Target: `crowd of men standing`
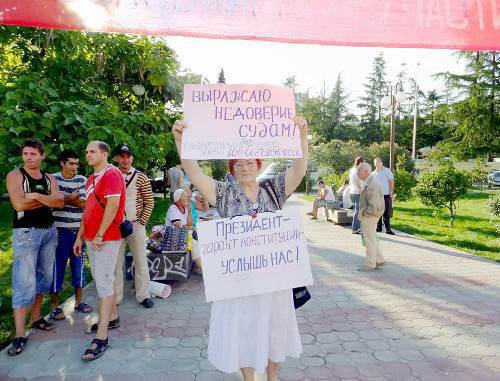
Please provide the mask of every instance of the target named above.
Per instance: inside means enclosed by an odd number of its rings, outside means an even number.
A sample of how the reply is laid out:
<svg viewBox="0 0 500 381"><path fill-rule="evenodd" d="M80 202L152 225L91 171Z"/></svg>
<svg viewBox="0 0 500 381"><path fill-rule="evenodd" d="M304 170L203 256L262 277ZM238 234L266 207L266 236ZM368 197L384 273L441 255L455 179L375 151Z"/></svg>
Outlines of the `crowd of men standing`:
<svg viewBox="0 0 500 381"><path fill-rule="evenodd" d="M27 312L31 308L31 328L50 332L55 326L40 315L44 294L51 293L52 310L50 314L51 320L60 321L65 319L64 312L59 305L59 293L62 288L68 259L70 263L72 284L75 289L75 312L88 313L93 310L83 299L83 290L86 280L84 260L87 254L98 295L99 320L86 329L87 334L95 334L95 338L82 357L82 361L91 361L100 357L109 346L108 330L118 328L120 324L118 305L123 297L123 258L127 244L134 257L136 300L146 308L152 308L154 304L149 293L149 274L144 243L146 236L145 226L152 212L154 203L152 190L147 176L133 167L133 153L127 146L118 146L114 152L114 159L119 167L109 164L110 148L104 141L91 141L86 148L86 159L93 172L89 179L77 173L80 163L79 154L67 149L59 155L60 172L51 175L40 169L45 156L44 144L37 140L27 140L20 149L24 166L9 173L7 177L7 188L14 211L13 232L12 304L16 329L15 338L8 352L11 356L20 355L28 341L25 330ZM134 230L124 239L120 227L125 218L131 222Z"/></svg>

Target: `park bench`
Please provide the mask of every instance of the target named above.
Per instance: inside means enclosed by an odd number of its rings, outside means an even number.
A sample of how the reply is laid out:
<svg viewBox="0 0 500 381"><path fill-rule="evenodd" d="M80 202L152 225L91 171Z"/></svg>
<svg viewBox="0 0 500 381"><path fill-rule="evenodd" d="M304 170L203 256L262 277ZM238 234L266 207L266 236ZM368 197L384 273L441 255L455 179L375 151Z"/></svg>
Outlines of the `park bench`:
<svg viewBox="0 0 500 381"><path fill-rule="evenodd" d="M352 212L350 209L337 209L333 211L333 215L332 219L335 224L340 224L338 225L345 224L351 224L353 219Z"/></svg>

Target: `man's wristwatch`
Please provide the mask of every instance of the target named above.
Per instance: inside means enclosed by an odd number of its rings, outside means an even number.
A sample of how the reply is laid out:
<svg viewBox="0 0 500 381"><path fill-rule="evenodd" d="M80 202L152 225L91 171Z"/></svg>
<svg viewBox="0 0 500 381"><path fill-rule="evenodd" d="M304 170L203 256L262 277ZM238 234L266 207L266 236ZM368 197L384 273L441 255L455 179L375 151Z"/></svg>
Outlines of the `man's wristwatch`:
<svg viewBox="0 0 500 381"><path fill-rule="evenodd" d="M94 236L101 238L103 238L103 235L99 234L97 234Z"/></svg>

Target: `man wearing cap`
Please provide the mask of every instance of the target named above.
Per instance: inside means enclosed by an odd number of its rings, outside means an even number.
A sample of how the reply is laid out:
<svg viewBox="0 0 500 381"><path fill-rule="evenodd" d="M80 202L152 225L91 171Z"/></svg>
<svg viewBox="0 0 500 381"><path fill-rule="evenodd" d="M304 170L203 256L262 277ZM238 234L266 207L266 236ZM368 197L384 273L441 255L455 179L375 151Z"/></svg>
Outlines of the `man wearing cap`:
<svg viewBox="0 0 500 381"><path fill-rule="evenodd" d="M135 293L137 302L147 308L152 308L154 305L149 292L149 286L150 280L145 247L146 233L145 226L149 219L154 206L154 201L153 194L149 180L145 174L132 167L134 157L130 148L125 145L115 148L115 159L122 174L126 185L126 204L125 208L126 218L133 223L133 233L123 240L119 252L115 270L115 276L114 289L116 297L116 303L119 304L123 298L123 289L124 285L123 276L123 268L125 248L127 243L132 253L135 269L134 275L135 283Z"/></svg>

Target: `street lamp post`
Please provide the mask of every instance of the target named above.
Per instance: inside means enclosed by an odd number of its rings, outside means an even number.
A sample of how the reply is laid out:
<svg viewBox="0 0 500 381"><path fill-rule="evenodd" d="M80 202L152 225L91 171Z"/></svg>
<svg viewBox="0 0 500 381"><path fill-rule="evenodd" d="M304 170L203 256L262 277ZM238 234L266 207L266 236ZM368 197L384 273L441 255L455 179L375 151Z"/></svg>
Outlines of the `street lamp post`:
<svg viewBox="0 0 500 381"><path fill-rule="evenodd" d="M418 97L419 93L418 78L418 68L420 64L418 62L417 64L416 81L412 78L409 79L414 83L415 93L414 98L414 117L413 126L412 147L412 160L415 161L416 157L416 144L417 128L418 106Z"/></svg>
<svg viewBox="0 0 500 381"><path fill-rule="evenodd" d="M390 118L390 160L389 167L392 172L394 169L395 143L395 113L397 104L402 102L406 100L406 96L403 90L402 82L398 81L395 85L389 84L386 89L386 93L382 100L382 106L390 106L391 113Z"/></svg>
<svg viewBox="0 0 500 381"><path fill-rule="evenodd" d="M309 160L310 154L310 143L313 137L311 134L309 134L307 135L308 145L308 159L306 173L306 195L309 195L310 191L310 164Z"/></svg>

